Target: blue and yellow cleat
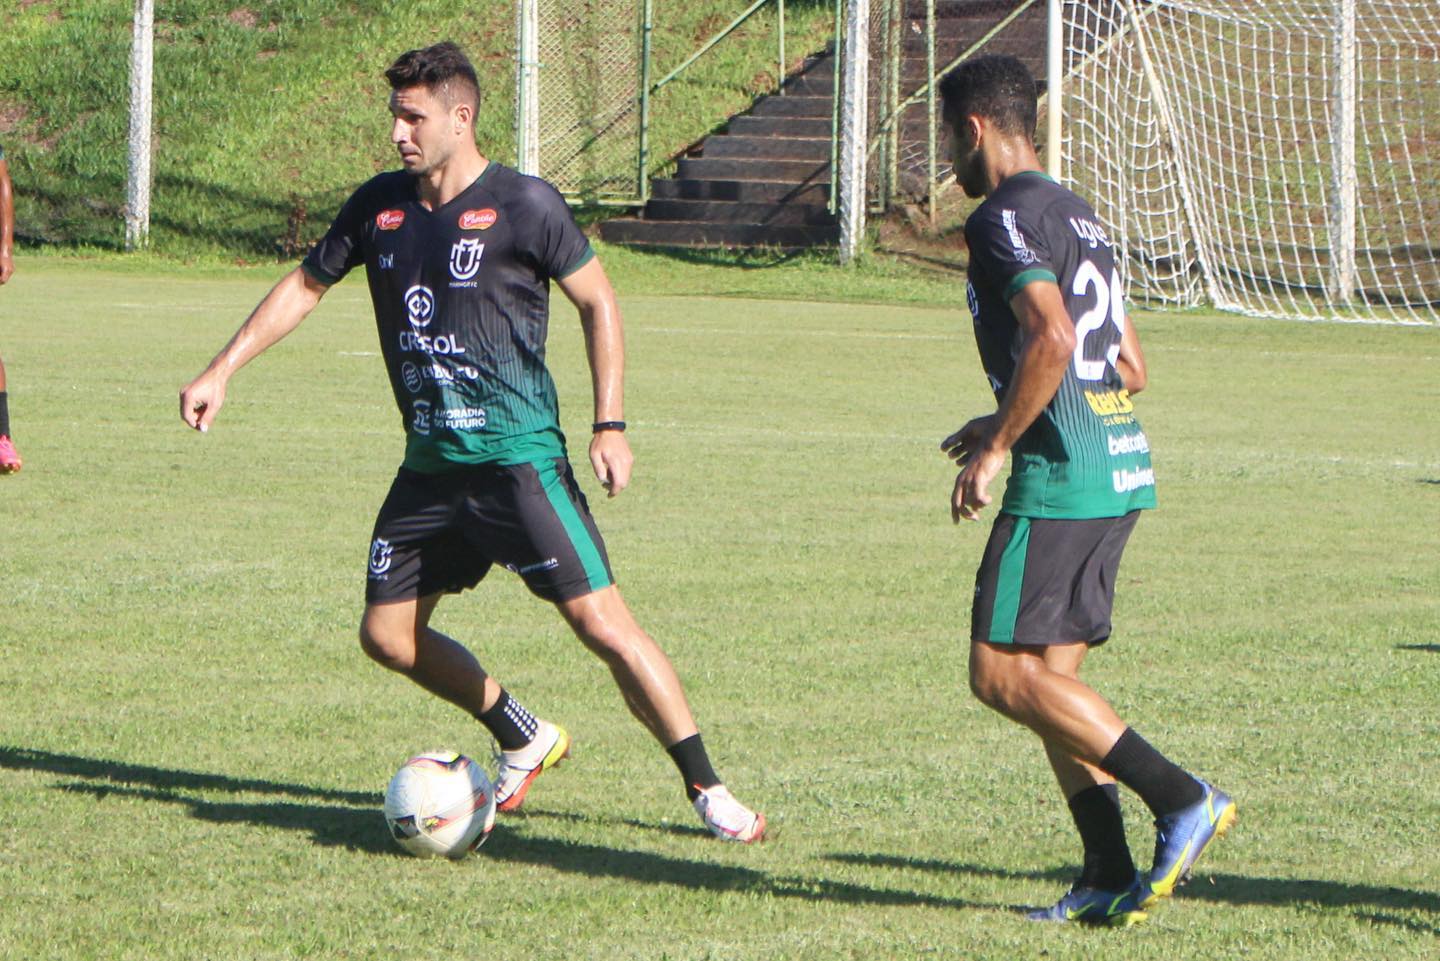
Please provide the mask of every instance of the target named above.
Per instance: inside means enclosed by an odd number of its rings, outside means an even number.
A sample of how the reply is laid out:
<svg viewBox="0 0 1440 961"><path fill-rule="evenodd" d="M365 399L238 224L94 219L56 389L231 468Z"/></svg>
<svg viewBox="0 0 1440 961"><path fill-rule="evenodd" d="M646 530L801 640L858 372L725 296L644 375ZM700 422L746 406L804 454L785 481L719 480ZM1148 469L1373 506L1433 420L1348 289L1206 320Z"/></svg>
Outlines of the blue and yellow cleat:
<svg viewBox="0 0 1440 961"><path fill-rule="evenodd" d="M1099 926L1128 927L1145 921L1147 916L1138 902L1147 889L1143 880L1138 874L1135 882L1124 891L1110 891L1076 885L1054 905L1049 908L1031 911L1027 915L1027 920L1047 922L1075 922Z"/></svg>
<svg viewBox="0 0 1440 961"><path fill-rule="evenodd" d="M1199 801L1176 812L1156 820L1157 831L1153 866L1147 878L1140 906L1146 909L1159 900L1173 894L1175 888L1189 879L1194 863L1214 839L1224 834L1234 823L1237 817L1236 803L1227 795L1204 781L1197 779L1205 794Z"/></svg>

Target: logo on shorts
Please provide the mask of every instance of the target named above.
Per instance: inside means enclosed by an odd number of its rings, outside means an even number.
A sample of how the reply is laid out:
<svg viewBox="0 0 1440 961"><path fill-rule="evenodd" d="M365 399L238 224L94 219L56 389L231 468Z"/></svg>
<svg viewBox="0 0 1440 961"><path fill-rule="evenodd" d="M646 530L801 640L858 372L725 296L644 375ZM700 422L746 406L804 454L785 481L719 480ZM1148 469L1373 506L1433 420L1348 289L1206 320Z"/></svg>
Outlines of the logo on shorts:
<svg viewBox="0 0 1440 961"><path fill-rule="evenodd" d="M450 262L450 272L456 281L467 281L472 279L478 272L485 245L472 238L466 238L458 241L452 247Z"/></svg>
<svg viewBox="0 0 1440 961"><path fill-rule="evenodd" d="M404 223L405 215L404 210L390 209L379 212L376 217L376 225L379 230L386 231L398 229Z"/></svg>
<svg viewBox="0 0 1440 961"><path fill-rule="evenodd" d="M532 573L554 570L560 566L558 558L550 558L539 562L522 567L518 567L513 564L505 564L506 567L516 573L523 576Z"/></svg>
<svg viewBox="0 0 1440 961"><path fill-rule="evenodd" d="M369 562L369 577L376 579L386 579L385 575L391 567L393 550L393 546L386 540L382 538L376 538L372 544Z"/></svg>
<svg viewBox="0 0 1440 961"><path fill-rule="evenodd" d="M378 254L378 268L382 270L389 270L394 269L394 253Z"/></svg>
<svg viewBox="0 0 1440 961"><path fill-rule="evenodd" d="M409 322L413 327L422 328L427 326L433 318L435 311L435 298L431 289L422 285L417 285L409 288L404 295L404 304Z"/></svg>
<svg viewBox="0 0 1440 961"><path fill-rule="evenodd" d="M498 220L497 212L491 208L476 210L468 210L461 214L458 223L459 228L463 230L487 230Z"/></svg>

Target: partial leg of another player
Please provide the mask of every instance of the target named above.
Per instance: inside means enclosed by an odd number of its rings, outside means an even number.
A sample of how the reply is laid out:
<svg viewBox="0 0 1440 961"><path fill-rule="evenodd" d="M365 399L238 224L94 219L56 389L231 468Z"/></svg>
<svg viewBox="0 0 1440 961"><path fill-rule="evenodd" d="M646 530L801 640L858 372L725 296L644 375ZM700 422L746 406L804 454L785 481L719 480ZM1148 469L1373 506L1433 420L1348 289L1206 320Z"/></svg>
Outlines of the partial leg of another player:
<svg viewBox="0 0 1440 961"><path fill-rule="evenodd" d="M10 433L7 390L3 360L0 360L0 476L21 471L23 462L14 446Z"/></svg>
<svg viewBox="0 0 1440 961"><path fill-rule="evenodd" d="M495 799L499 810L512 811L520 807L534 779L568 755L571 743L567 732L559 726L533 716L483 669L471 652L460 643L429 626L429 620L442 594L436 593L418 599L367 604L360 628L361 646L369 656L382 665L407 676L428 691L471 713L486 726L501 748Z"/></svg>
<svg viewBox="0 0 1440 961"><path fill-rule="evenodd" d="M574 599L557 602L557 607L583 643L608 666L630 711L667 750L683 777L688 797L708 829L720 839L750 843L764 838L766 818L737 801L713 770L680 681L668 657L635 620L616 586L612 585Z"/></svg>
<svg viewBox="0 0 1440 961"><path fill-rule="evenodd" d="M1157 832L1155 856L1141 905L1145 907L1168 895L1187 878L1196 859L1236 819L1233 800L1171 762L1122 721L1106 701L1082 682L1055 669L1036 649L977 641L972 643L970 667L972 692L985 704L1036 732L1048 745L1100 770L1136 792L1155 815Z"/></svg>

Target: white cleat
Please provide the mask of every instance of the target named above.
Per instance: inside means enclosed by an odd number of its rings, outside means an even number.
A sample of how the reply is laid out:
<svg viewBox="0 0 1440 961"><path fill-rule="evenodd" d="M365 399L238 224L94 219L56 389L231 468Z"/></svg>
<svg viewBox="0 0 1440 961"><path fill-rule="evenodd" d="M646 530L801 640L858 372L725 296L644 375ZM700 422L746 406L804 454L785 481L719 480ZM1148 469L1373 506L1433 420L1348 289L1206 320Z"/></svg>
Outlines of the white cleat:
<svg viewBox="0 0 1440 961"><path fill-rule="evenodd" d="M725 786L717 785L701 792L692 804L706 826L719 840L752 843L764 840L766 829L765 815L750 810L734 798Z"/></svg>
<svg viewBox="0 0 1440 961"><path fill-rule="evenodd" d="M535 737L524 747L511 751L498 752L498 768L495 784L496 808L503 812L518 810L523 804L529 788L539 775L570 755L571 742L568 734L562 727L540 719Z"/></svg>

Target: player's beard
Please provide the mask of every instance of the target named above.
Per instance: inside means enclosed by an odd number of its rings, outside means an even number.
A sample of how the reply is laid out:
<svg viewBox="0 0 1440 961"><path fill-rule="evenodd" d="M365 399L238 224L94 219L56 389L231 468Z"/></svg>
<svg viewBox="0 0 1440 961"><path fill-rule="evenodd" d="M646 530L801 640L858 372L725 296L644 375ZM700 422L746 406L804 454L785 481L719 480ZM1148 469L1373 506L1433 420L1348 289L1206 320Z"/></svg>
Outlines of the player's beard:
<svg viewBox="0 0 1440 961"><path fill-rule="evenodd" d="M407 172L413 176L419 177L428 175L438 169L443 168L453 154L453 147L448 148L438 146L432 150L422 151L422 161L418 166L406 167Z"/></svg>
<svg viewBox="0 0 1440 961"><path fill-rule="evenodd" d="M987 195L989 186L984 167L982 155L980 149L974 149L964 156L956 159L953 166L956 179L967 197L978 199Z"/></svg>

